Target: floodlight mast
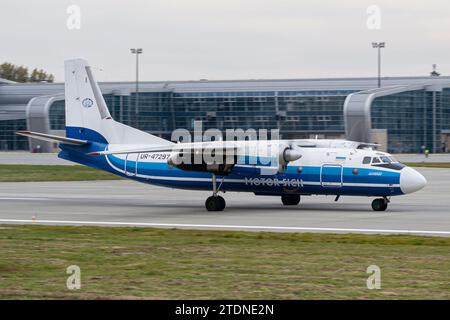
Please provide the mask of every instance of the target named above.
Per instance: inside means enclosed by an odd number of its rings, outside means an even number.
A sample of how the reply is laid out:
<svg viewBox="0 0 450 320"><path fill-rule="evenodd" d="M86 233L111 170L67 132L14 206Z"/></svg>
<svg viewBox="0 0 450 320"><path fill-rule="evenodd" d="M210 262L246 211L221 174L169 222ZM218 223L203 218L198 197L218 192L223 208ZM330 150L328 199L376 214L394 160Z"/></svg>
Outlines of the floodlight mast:
<svg viewBox="0 0 450 320"><path fill-rule="evenodd" d="M381 86L381 49L384 48L385 48L385 42L372 42L372 47L377 49L378 53L378 88L382 87Z"/></svg>
<svg viewBox="0 0 450 320"><path fill-rule="evenodd" d="M135 54L136 58L136 71L135 90L136 97L135 102L135 113L138 114L139 110L139 54L141 54L143 53L143 49L141 48L131 48L130 50L132 54Z"/></svg>

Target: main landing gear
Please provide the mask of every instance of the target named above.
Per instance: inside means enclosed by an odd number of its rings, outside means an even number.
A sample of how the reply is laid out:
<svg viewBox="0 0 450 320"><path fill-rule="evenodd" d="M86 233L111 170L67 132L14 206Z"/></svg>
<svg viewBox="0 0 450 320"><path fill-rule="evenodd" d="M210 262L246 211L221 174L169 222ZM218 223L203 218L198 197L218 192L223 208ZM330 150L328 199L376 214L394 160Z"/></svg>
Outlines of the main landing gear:
<svg viewBox="0 0 450 320"><path fill-rule="evenodd" d="M295 205L299 204L300 200L300 195L294 194L287 194L281 196L281 200L284 206L285 205Z"/></svg>
<svg viewBox="0 0 450 320"><path fill-rule="evenodd" d="M224 198L218 195L218 192L222 184L224 179L222 177L222 180L218 188L217 187L216 176L213 172L212 177L213 191L213 195L207 198L205 202L205 206L208 211L222 211L225 209L226 205Z"/></svg>
<svg viewBox="0 0 450 320"><path fill-rule="evenodd" d="M382 198L378 198L372 201L372 209L375 211L384 211L387 209L389 201L386 197Z"/></svg>

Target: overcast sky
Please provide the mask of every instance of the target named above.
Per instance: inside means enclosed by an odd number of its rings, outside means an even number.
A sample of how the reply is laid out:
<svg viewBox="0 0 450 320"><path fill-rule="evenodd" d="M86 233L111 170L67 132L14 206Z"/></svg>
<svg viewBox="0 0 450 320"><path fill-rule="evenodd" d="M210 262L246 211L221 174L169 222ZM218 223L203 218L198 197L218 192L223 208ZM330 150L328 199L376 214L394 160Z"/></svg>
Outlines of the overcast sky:
<svg viewBox="0 0 450 320"><path fill-rule="evenodd" d="M142 47L144 52L141 58L141 80L171 80L222 79L331 77L376 76L376 51L371 48L371 41L386 40L386 48L382 50L383 76L428 75L434 62L438 65L438 70L444 75L450 75L450 0L384 0L380 1L352 0L132 0L123 1L102 0L0 0L0 63L6 61L27 66L43 68L54 74L57 81L63 81L63 60L70 58L85 58L93 65L97 79L103 81L134 80L134 58L128 50L132 47ZM66 25L69 15L66 11L69 5L77 5L81 10L81 29L69 30ZM366 13L369 5L377 5L381 10L381 29L368 29L367 20L374 16Z"/></svg>

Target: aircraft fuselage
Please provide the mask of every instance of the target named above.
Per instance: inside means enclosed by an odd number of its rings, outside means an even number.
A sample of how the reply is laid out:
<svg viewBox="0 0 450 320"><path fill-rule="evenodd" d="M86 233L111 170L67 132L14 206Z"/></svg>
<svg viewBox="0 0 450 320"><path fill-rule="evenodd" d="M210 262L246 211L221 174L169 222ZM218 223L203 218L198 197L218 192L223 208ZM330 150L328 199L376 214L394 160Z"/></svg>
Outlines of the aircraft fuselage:
<svg viewBox="0 0 450 320"><path fill-rule="evenodd" d="M371 196L379 196L388 197L413 192L423 187L425 181L421 175L414 170L395 161L389 154L377 151L365 149L331 148L317 147L319 148L302 148L302 157L295 161L289 162L281 172L266 170L272 167L259 164L247 164L246 159L235 165L228 175L217 175L217 181L221 191L251 192L264 195L299 194L317 194ZM122 154L112 154L98 157L86 156L86 151L73 153L80 147L62 145L61 158L108 171L133 180L173 188L204 190L212 190L212 176L211 172L186 171L169 165L167 161L171 154L170 152L153 152ZM107 146L96 146L95 149L104 148Z"/></svg>

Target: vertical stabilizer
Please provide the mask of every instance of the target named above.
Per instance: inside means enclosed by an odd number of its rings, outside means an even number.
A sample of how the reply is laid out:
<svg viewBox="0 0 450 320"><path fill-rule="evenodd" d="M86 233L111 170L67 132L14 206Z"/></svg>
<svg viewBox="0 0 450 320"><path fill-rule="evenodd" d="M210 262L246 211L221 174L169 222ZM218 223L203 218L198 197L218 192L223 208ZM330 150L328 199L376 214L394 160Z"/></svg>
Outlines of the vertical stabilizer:
<svg viewBox="0 0 450 320"><path fill-rule="evenodd" d="M124 125L113 120L107 106L100 89L94 78L91 68L85 59L74 59L65 61L65 96L66 118L66 136L70 138L113 144L144 144L157 146L171 144L166 140L128 126Z"/></svg>
<svg viewBox="0 0 450 320"><path fill-rule="evenodd" d="M104 142L110 138L111 130L113 120L112 119L97 83L94 78L89 65L86 60L80 59L66 61L65 66L65 95L66 117L66 133L67 137L79 139L83 139L100 142Z"/></svg>

